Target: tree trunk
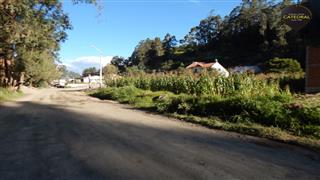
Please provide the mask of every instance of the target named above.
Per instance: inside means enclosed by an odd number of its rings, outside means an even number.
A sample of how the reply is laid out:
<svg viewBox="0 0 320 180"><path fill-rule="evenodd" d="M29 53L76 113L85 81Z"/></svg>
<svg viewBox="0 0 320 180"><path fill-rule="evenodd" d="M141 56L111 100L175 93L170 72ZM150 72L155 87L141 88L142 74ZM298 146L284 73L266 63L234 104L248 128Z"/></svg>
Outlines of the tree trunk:
<svg viewBox="0 0 320 180"><path fill-rule="evenodd" d="M5 61L4 59L5 68L4 66L5 70L4 68L6 82L5 86L10 86L14 85L11 83L13 83L12 70L12 61L7 59Z"/></svg>
<svg viewBox="0 0 320 180"><path fill-rule="evenodd" d="M5 66L4 59L1 59L0 57L0 87L4 86L5 76Z"/></svg>

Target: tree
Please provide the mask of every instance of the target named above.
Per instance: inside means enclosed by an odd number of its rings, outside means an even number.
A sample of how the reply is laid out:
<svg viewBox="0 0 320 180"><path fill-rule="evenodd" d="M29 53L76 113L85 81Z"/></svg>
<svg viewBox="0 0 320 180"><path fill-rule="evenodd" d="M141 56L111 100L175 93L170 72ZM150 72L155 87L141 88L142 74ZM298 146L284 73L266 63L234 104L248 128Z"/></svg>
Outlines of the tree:
<svg viewBox="0 0 320 180"><path fill-rule="evenodd" d="M94 67L89 67L91 68L87 68L83 70L82 76L85 77L90 76L88 75L94 76L95 75L99 75L99 70L98 70Z"/></svg>
<svg viewBox="0 0 320 180"><path fill-rule="evenodd" d="M42 82L48 83L55 79L59 79L60 74L55 63L53 58L50 59L50 56L42 53L41 55L40 53L37 59L26 64L24 69L26 81L32 85L36 86L40 83L44 83ZM47 60L42 60L45 59Z"/></svg>
<svg viewBox="0 0 320 180"><path fill-rule="evenodd" d="M151 42L151 46L149 50L147 51L146 56L146 62L145 64L148 69L152 70L156 69L160 69L161 65L161 64L163 61L164 50L162 44L162 42L160 38L156 38Z"/></svg>
<svg viewBox="0 0 320 180"><path fill-rule="evenodd" d="M285 0L281 2L262 0L243 0L241 4L233 9L229 15L223 18L217 15L211 15L200 21L199 25L192 28L182 41L183 45L177 49L184 53L181 57L188 53L188 58L193 57L192 59L211 59L212 61L213 56L223 57L224 64L228 65L251 64L255 64L265 62L266 60L276 56L283 57L293 57L297 59L302 59L304 48L301 35L289 32L290 28L283 23L281 17L281 9L294 3L290 0Z"/></svg>
<svg viewBox="0 0 320 180"><path fill-rule="evenodd" d="M161 66L162 70L167 71L171 70L174 64L173 60L169 59L171 60L168 60L161 64Z"/></svg>
<svg viewBox="0 0 320 180"><path fill-rule="evenodd" d="M301 72L303 71L298 61L294 59L286 58L272 58L274 59L270 59L266 64L266 67L268 72L283 73L290 73Z"/></svg>
<svg viewBox="0 0 320 180"><path fill-rule="evenodd" d="M0 54L5 61L5 77L7 80L6 85L12 85L13 80L19 76L19 72L25 72L27 79L33 81L34 75L33 73L29 74L28 65L32 64L42 68L52 68L55 70L54 60L56 56L56 53L59 49L59 43L65 40L66 36L65 30L71 28L68 18L62 11L61 3L57 1L25 1L27 0L15 1L8 0L2 2L0 7L1 11L0 20L1 33L0 38L3 39L3 47ZM51 79L43 79L47 81ZM40 58L47 58L45 59L38 59ZM46 62L39 62L41 61L48 61ZM44 75L42 78L48 76Z"/></svg>
<svg viewBox="0 0 320 180"><path fill-rule="evenodd" d="M192 45L198 45L203 46L201 45L206 45L216 40L219 36L222 26L222 20L220 16L213 16L211 15L206 18L200 21L200 23L198 26L191 28L190 32L189 33L185 38L185 42L186 42Z"/></svg>
<svg viewBox="0 0 320 180"><path fill-rule="evenodd" d="M138 66L139 69L146 69L150 70L155 69L159 69L162 62L162 58L161 58L164 54L164 50L163 48L161 39L157 37L154 40L148 39L141 41L135 49L132 55L129 59L131 61L132 65Z"/></svg>
<svg viewBox="0 0 320 180"><path fill-rule="evenodd" d="M121 72L124 72L127 66L129 66L129 60L123 57L120 56L116 56L112 58L111 63L113 65Z"/></svg>
<svg viewBox="0 0 320 180"><path fill-rule="evenodd" d="M129 59L132 65L139 67L139 69L145 69L146 57L147 52L151 49L151 44L152 40L150 39L145 39L147 40L140 41L138 45L136 46L134 51Z"/></svg>
<svg viewBox="0 0 320 180"><path fill-rule="evenodd" d="M167 59L170 59L171 58L175 47L176 47L177 43L176 37L171 35L168 33L167 33L164 38L162 42L163 47L164 51L164 54Z"/></svg>
<svg viewBox="0 0 320 180"><path fill-rule="evenodd" d="M60 43L66 39L66 30L71 29L71 25L68 16L62 11L62 4L60 1L52 0L33 1L25 0L4 0L0 2L0 43L0 86L13 86L15 81L19 81L24 74L30 83L34 82L45 81L49 81L56 76L57 72L55 61L57 58L57 52L59 49ZM78 3L82 2L87 3L92 3L96 4L94 0L73 0L74 3ZM44 69L36 69L33 67L42 68Z"/></svg>
<svg viewBox="0 0 320 180"><path fill-rule="evenodd" d="M248 64L263 64L269 59L276 57L288 57L300 60L300 64L304 67L304 62L306 39L313 42L319 42L319 34L320 20L315 18L304 31L297 33L292 32L289 26L285 25L281 16L281 10L290 5L295 4L293 0L273 1L275 0L242 0L241 4L233 9L228 16L224 17L212 14L201 20L197 26L191 28L189 33L180 42L179 46L176 45L175 37L168 33L162 41L162 49L159 45L159 38L142 40L136 47L129 61L140 69L147 70L171 70L175 67L178 68L181 63L188 64L195 60L211 61L216 58L221 59L224 65L228 66L232 66Z"/></svg>

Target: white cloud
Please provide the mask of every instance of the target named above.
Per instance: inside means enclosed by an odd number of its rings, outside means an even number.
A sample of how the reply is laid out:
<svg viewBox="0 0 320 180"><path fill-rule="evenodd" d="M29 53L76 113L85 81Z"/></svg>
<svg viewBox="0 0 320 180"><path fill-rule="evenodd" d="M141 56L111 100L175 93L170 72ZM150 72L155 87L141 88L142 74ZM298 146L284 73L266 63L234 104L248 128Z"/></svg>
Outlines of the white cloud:
<svg viewBox="0 0 320 180"><path fill-rule="evenodd" d="M82 56L84 57L79 57L75 59L71 60L61 60L63 65L65 65L68 69L69 70L74 71L80 73L86 68L93 67L99 68L100 66L100 56ZM104 66L110 63L113 57L114 56L103 56L102 59L102 66Z"/></svg>

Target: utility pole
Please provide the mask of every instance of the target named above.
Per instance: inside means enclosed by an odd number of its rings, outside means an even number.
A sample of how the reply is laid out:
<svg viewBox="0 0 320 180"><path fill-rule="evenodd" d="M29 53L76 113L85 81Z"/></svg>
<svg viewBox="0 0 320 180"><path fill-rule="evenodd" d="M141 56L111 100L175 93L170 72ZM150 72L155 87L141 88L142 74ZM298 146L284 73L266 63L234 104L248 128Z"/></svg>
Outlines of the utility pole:
<svg viewBox="0 0 320 180"><path fill-rule="evenodd" d="M90 46L97 50L100 54L100 69L99 73L100 77L99 76L100 80L100 88L101 88L103 84L102 81L102 63L103 51L98 48L94 45L92 45Z"/></svg>

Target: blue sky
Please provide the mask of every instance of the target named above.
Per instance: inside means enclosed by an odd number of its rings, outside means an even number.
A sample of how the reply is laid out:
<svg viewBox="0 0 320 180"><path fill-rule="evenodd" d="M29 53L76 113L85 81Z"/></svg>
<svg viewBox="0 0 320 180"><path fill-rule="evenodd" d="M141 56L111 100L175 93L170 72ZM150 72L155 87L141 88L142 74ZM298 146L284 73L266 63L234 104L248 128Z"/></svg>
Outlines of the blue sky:
<svg viewBox="0 0 320 180"><path fill-rule="evenodd" d="M60 60L72 70L80 72L86 67L98 66L99 58L99 52L91 47L92 44L102 50L104 55L103 64L107 64L110 60L112 56L118 55L126 57L130 56L138 42L146 38L163 37L168 33L175 35L178 39L182 39L189 31L191 27L198 25L199 21L209 15L212 10L214 14L218 14L222 16L226 15L235 7L240 4L240 0L146 0L99 0L104 7L99 16L97 8L92 5L82 4L73 5L70 0L63 0L64 10L69 16L73 26L73 30L68 31L68 40L62 44L60 52Z"/></svg>

